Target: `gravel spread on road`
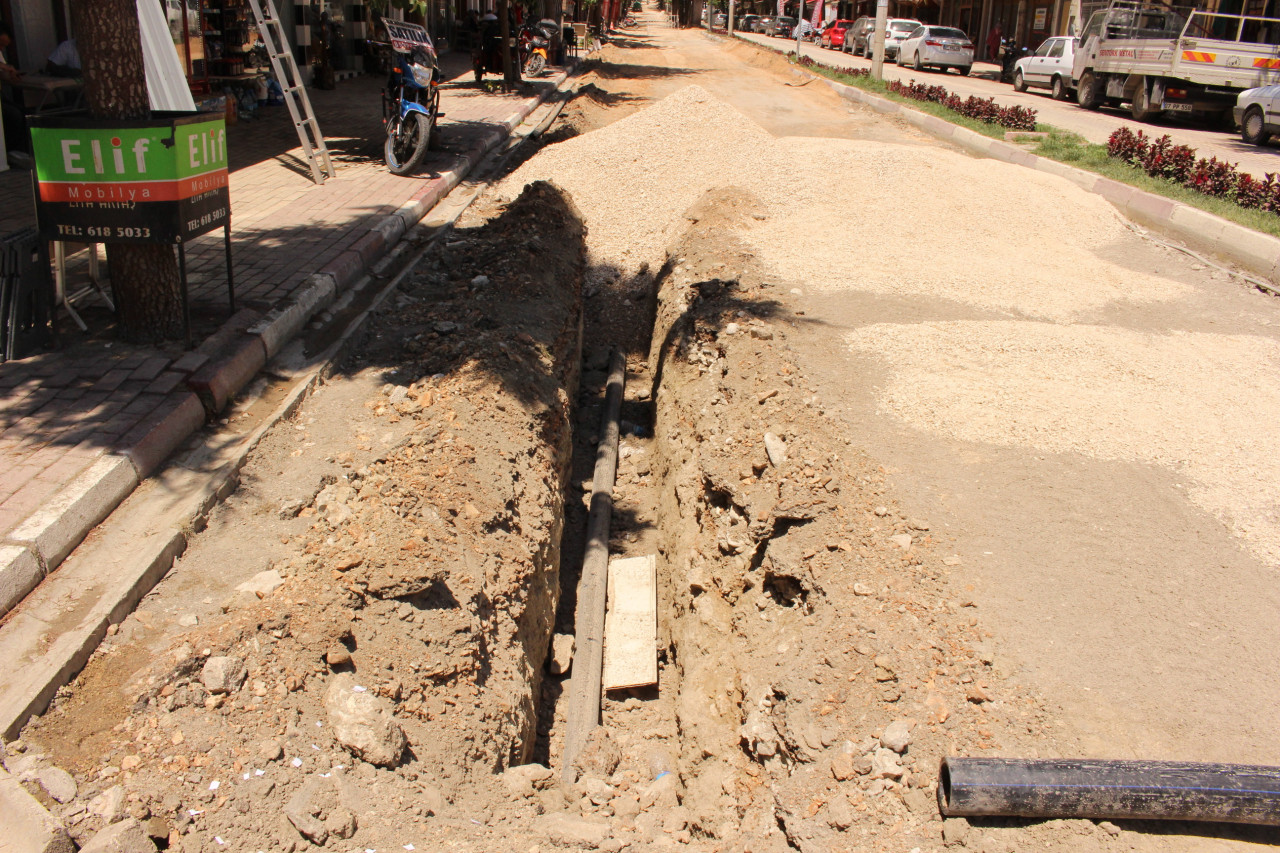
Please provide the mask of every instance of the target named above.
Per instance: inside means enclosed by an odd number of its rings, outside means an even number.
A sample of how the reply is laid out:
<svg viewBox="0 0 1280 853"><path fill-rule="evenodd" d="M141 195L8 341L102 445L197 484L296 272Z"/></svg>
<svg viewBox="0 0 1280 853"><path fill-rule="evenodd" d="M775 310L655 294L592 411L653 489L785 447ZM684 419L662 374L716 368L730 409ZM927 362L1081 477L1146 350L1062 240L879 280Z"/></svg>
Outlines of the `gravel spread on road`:
<svg viewBox="0 0 1280 853"><path fill-rule="evenodd" d="M1118 301L1148 302L1175 299L1187 292L1185 286L1103 260L1097 250L1134 239L1107 202L1059 178L1021 167L932 147L911 147L853 140L787 139L780 141L792 162L804 162L813 181L791 181L759 191L771 203L772 216L749 225L751 239L763 260L808 291L859 290L885 295L926 295L1003 313L1052 320L1068 320Z"/></svg>
<svg viewBox="0 0 1280 853"><path fill-rule="evenodd" d="M1104 261L1097 250L1134 238L1107 202L1059 178L991 160L982 160L936 148L842 139L777 138L699 86L691 85L646 109L600 129L543 150L502 183L499 194L512 198L531 180L550 180L569 192L587 222L594 279L633 273L642 263L656 264L685 223L681 214L713 187L740 186L760 199L767 214L747 224L745 237L774 274L813 292L854 288L880 294L929 295L1015 316L1067 320L1115 301L1175 300L1187 292L1184 285Z"/></svg>
<svg viewBox="0 0 1280 853"><path fill-rule="evenodd" d="M963 322L869 325L847 336L852 350L886 360L892 375L880 391L880 411L897 416L914 428L962 440L1158 465L1178 473L1192 502L1224 521L1260 557L1280 564L1280 531L1275 483L1280 482L1280 461L1274 451L1274 412L1280 409L1280 343L1265 338L1194 333L1153 334L1115 328L1007 321Z"/></svg>

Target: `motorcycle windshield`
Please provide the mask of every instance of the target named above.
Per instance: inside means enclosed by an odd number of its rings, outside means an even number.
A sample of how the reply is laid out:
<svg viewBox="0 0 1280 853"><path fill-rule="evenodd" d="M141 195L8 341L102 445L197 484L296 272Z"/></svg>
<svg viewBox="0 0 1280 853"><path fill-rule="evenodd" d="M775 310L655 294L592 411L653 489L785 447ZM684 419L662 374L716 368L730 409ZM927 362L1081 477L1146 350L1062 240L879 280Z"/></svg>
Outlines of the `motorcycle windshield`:
<svg viewBox="0 0 1280 853"><path fill-rule="evenodd" d="M433 66L436 61L436 53L432 39L426 29L419 25L389 20L384 17L382 21L392 47L396 52L411 55L415 61L421 62L422 57L427 57Z"/></svg>

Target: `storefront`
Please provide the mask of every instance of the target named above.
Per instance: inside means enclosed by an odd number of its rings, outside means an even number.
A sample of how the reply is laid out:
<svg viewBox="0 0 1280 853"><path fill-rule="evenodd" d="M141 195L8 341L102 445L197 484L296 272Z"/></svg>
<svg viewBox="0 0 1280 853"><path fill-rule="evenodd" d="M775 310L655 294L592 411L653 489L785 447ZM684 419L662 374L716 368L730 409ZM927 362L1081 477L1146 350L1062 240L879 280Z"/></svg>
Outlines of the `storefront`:
<svg viewBox="0 0 1280 853"><path fill-rule="evenodd" d="M887 18L902 18L918 20L925 23L939 23L941 10L939 3L932 0L889 0L887 14ZM862 16L874 17L876 13L876 0L841 0L839 17L854 20Z"/></svg>

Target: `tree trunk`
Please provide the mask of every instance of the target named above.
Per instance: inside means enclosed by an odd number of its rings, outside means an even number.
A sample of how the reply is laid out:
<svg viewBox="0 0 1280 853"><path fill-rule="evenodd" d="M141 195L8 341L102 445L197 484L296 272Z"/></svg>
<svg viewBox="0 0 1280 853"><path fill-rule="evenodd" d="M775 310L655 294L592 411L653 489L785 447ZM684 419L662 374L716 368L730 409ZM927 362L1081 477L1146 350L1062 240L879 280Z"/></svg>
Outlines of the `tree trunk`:
<svg viewBox="0 0 1280 853"><path fill-rule="evenodd" d="M501 38L501 54L504 78L504 87L509 91L515 88L519 79L520 71L517 66L519 62L511 46L511 23L509 18L510 6L509 0L497 0L497 14L499 18Z"/></svg>
<svg viewBox="0 0 1280 853"><path fill-rule="evenodd" d="M71 0L72 25L83 66L86 102L94 119L140 119L150 115L137 11L135 0ZM107 250L120 334L125 340L146 343L181 337L183 329L178 269L172 248L164 245L108 244Z"/></svg>

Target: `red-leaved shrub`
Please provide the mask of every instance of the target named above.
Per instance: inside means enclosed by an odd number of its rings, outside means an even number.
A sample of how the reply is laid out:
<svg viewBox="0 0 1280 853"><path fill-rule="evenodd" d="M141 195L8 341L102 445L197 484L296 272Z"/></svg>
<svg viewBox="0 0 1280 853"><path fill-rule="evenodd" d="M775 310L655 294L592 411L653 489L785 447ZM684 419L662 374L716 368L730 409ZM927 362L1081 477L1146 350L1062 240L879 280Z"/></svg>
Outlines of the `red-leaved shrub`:
<svg viewBox="0 0 1280 853"><path fill-rule="evenodd" d="M1280 215L1280 180L1275 173L1267 173L1264 180L1260 181L1250 175L1237 171L1235 164L1219 160L1215 157L1197 159L1195 150L1185 145L1173 145L1169 136L1165 135L1153 141L1148 139L1141 130L1134 132L1122 127L1113 132L1108 139L1107 147L1108 155L1141 169L1151 176L1166 179L1208 195L1233 201L1242 207L1267 211Z"/></svg>
<svg viewBox="0 0 1280 853"><path fill-rule="evenodd" d="M973 95L964 100L941 85L930 85L911 81L905 84L899 81L890 81L887 87L889 91L911 99L938 103L962 115L990 124L995 124L1013 130L1034 131L1038 111L1020 106L1002 107L992 98L981 99Z"/></svg>

